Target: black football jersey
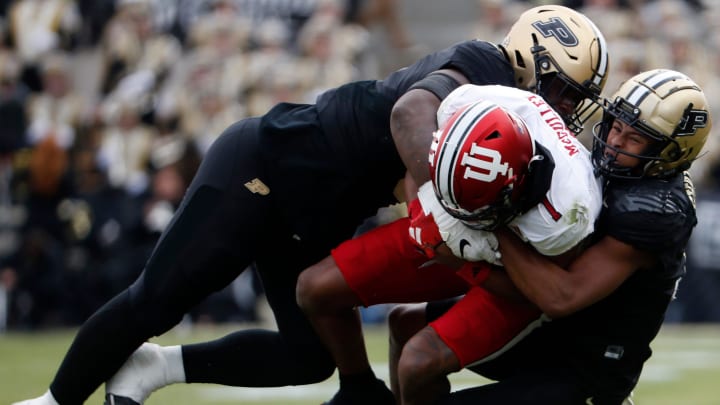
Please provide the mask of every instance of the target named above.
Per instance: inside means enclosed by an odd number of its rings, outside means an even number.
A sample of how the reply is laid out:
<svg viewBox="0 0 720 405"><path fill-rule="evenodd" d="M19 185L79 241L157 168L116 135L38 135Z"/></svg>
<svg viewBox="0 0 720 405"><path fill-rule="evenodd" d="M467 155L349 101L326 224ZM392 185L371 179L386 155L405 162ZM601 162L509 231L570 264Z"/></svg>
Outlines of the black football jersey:
<svg viewBox="0 0 720 405"><path fill-rule="evenodd" d="M569 357L581 373L588 373L588 381L595 381L599 387L632 388L637 381L644 362L651 356L650 343L657 334L663 322L665 312L675 293L678 282L685 271L685 248L696 222L693 185L687 175L679 175L667 180L653 179L623 181L613 180L604 189L604 206L597 224L597 237L610 236L654 255L658 259L655 268L638 270L607 298L575 314L551 323L566 342Z"/></svg>
<svg viewBox="0 0 720 405"><path fill-rule="evenodd" d="M501 51L496 46L486 42L473 40L464 42L424 57L414 64L393 73L383 80L350 83L328 91L319 96L316 104L321 124L329 147L345 162L349 159L361 165L373 162L368 157L381 153L391 156L396 154L391 136L389 122L392 106L412 85L434 71L445 68L454 68L467 76L472 83L480 85L491 84L514 86L514 77L513 70Z"/></svg>
<svg viewBox="0 0 720 405"><path fill-rule="evenodd" d="M393 191L396 184L404 175L405 167L396 150L390 130L390 115L394 103L412 85L432 72L444 68L453 68L463 72L474 84L487 84L514 85L514 72L501 50L490 43L472 40L463 42L423 58L414 64L390 74L386 79L354 82L326 91L319 96L315 105L305 105L282 103L270 110L262 119L260 133L263 157L268 164L270 186L281 210L291 223L298 237L306 241L308 237L325 240L330 248L353 235L352 231L366 218L375 214L378 208L395 202Z"/></svg>
<svg viewBox="0 0 720 405"><path fill-rule="evenodd" d="M647 179L640 181L617 181L609 184L604 193L605 208L601 215L599 224L601 232L642 250L656 254L660 260L660 266L653 272L656 278L673 280L682 275L684 269L683 262L684 252L692 231L697 222L695 211L694 188L688 175L679 175L668 180L658 179Z"/></svg>

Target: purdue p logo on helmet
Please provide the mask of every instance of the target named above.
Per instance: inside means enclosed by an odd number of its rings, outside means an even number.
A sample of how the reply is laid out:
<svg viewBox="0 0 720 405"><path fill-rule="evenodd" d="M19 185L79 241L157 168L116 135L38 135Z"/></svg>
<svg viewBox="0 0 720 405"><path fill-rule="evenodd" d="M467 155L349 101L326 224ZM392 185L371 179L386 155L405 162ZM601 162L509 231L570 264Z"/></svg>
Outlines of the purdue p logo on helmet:
<svg viewBox="0 0 720 405"><path fill-rule="evenodd" d="M574 100L575 106L573 113L564 113L554 105L570 129L576 133L581 131L583 125L599 107L597 102L607 80L608 70L608 53L605 38L595 24L584 15L566 7L554 5L534 7L523 13L511 28L501 45L513 66L517 87L538 93L553 104L551 92L566 92L565 97ZM561 84L552 84L557 80Z"/></svg>
<svg viewBox="0 0 720 405"><path fill-rule="evenodd" d="M696 83L684 74L673 70L657 69L641 73L629 79L621 85L617 92L608 100L602 122L594 134L593 153L593 165L605 175L615 177L667 177L688 169L701 151L711 130L712 122L708 103L704 93ZM623 168L615 167L603 158L611 125L614 119L621 120L641 133L655 141L651 148L640 155L634 156L644 161L641 173L630 173Z"/></svg>

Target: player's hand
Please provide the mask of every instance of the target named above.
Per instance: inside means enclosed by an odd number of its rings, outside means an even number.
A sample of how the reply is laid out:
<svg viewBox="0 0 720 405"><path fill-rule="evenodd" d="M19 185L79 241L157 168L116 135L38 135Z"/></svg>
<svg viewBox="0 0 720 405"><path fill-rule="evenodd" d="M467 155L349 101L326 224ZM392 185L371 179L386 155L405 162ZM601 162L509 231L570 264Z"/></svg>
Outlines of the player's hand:
<svg viewBox="0 0 720 405"><path fill-rule="evenodd" d="M458 221L459 225L450 227L443 231L443 227L437 226L441 229L440 233L443 239L454 255L466 261L475 262L483 261L498 265L502 265L498 248L498 242L496 237L493 233L484 231L471 229Z"/></svg>
<svg viewBox="0 0 720 405"><path fill-rule="evenodd" d="M410 222L409 233L412 240L417 247L429 258L434 258L436 248L445 242L440 235L439 230L433 219L432 215L428 214L424 212L418 199L414 199L408 203L408 214L410 218Z"/></svg>
<svg viewBox="0 0 720 405"><path fill-rule="evenodd" d="M470 228L444 210L437 198L430 182L426 182L418 189L418 198L423 211L426 215L430 214L438 228L440 237L457 257L467 261L486 261L493 264L501 265L497 239L493 233Z"/></svg>

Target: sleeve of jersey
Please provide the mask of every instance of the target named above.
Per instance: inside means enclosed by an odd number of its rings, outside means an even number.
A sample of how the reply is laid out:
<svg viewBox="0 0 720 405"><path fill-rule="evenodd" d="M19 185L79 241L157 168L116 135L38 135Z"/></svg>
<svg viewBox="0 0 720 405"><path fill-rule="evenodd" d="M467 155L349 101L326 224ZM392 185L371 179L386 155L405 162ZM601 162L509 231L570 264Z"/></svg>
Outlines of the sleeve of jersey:
<svg viewBox="0 0 720 405"><path fill-rule="evenodd" d="M557 169L554 173L554 178L551 188L542 202L512 222L513 228L520 237L532 244L535 249L540 253L547 256L556 256L564 253L574 247L594 231L595 222L600 213L602 201L601 191L599 186L590 173L585 176L580 175L583 171L573 168L555 166L566 171L565 175Z"/></svg>
<svg viewBox="0 0 720 405"><path fill-rule="evenodd" d="M514 87L515 83L513 70L501 51L495 45L485 41L477 40L471 40L459 44L453 47L453 52L450 56L450 61L446 67L454 68L461 72L469 79L471 83L480 85L489 84L494 84Z"/></svg>
<svg viewBox="0 0 720 405"><path fill-rule="evenodd" d="M587 206L578 205L567 211L557 218L557 211L545 204L534 207L513 222L513 230L522 238L528 242L541 254L547 256L555 256L565 253L575 246L594 231L594 217Z"/></svg>

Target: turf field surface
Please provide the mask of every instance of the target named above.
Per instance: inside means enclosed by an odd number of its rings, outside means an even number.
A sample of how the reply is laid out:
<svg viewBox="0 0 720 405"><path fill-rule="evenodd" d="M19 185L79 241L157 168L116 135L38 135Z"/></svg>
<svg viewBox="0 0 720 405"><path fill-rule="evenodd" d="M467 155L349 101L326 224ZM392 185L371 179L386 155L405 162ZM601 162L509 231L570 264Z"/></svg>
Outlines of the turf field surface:
<svg viewBox="0 0 720 405"><path fill-rule="evenodd" d="M634 395L636 405L720 405L720 325L665 325L653 345L654 355L649 361ZM0 334L0 404L3 405L42 394L57 368L76 330L59 330L42 332ZM193 385L176 385L158 391L147 401L148 405L170 404L175 405L286 405L316 405L331 397L337 388L337 381L334 377L328 381L310 386L271 388L238 388L199 384ZM201 341L221 336L233 329L247 326L222 325L175 329L156 341L162 344L172 344ZM387 380L386 364L387 354L387 331L382 327L366 327L366 338L374 368L378 376ZM455 389L467 387L487 381L469 372L460 372L451 377ZM102 387L86 403L102 405Z"/></svg>

